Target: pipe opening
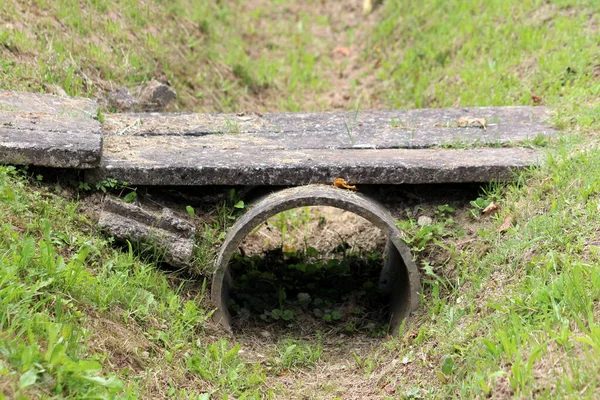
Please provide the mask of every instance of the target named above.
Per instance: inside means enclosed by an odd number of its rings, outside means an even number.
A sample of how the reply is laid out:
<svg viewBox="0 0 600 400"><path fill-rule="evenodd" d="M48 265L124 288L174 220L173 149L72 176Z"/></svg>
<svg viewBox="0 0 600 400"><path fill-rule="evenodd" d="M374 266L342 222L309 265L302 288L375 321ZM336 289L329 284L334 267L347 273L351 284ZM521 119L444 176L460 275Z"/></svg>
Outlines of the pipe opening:
<svg viewBox="0 0 600 400"><path fill-rule="evenodd" d="M231 284L227 306L231 316L232 329L237 331L258 328L294 330L302 333L331 330L352 333L365 331L373 335L386 333L388 324L388 288L381 285L386 245L386 238L381 230L362 217L338 208L322 206L298 208L282 212L270 218L252 231L242 242L230 261Z"/></svg>
<svg viewBox="0 0 600 400"><path fill-rule="evenodd" d="M301 327L303 331L328 328L350 331L369 329L376 333L396 330L418 304L419 276L409 251L400 238L401 234L388 212L377 203L359 194L322 185L311 185L276 192L255 203L236 223L229 232L218 256L212 287L212 299L217 308L215 318L227 329L245 329L252 318L289 328Z"/></svg>

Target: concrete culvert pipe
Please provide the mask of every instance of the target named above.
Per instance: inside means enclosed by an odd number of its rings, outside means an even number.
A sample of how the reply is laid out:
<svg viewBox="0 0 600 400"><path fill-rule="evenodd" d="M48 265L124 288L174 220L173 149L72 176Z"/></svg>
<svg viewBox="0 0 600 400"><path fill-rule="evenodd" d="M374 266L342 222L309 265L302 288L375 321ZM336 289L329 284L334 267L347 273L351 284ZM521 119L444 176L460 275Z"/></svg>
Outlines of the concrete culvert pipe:
<svg viewBox="0 0 600 400"><path fill-rule="evenodd" d="M391 332L395 332L412 311L417 309L419 302L420 280L419 273L408 248L400 239L400 232L388 211L377 202L359 193L323 185L308 185L282 190L271 194L259 200L249 207L247 212L238 219L227 235L216 260L216 268L213 276L211 297L216 309L214 317L225 329L231 330L231 315L227 307L232 279L229 269L230 260L245 238L258 226L273 216L288 210L308 206L330 206L351 212L364 218L378 228L386 235L387 241L382 270L380 276L380 287L389 293L390 299L389 311Z"/></svg>

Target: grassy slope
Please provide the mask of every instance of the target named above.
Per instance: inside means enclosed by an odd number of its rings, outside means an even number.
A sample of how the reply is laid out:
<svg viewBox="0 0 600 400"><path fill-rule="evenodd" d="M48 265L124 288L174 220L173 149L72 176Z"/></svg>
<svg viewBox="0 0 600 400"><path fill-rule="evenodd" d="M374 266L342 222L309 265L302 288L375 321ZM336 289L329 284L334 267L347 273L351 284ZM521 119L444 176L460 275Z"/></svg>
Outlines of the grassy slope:
<svg viewBox="0 0 600 400"><path fill-rule="evenodd" d="M576 0L467 2L455 1L409 2L388 0L372 17L381 20L363 46L359 62L379 78L370 91L386 107L531 104L533 93L555 109L557 125L570 134L548 151L548 163L516 184L493 192L503 208L490 224L483 224L476 239L465 246L450 238L441 242L452 256L444 266L425 270L423 307L406 335L388 340L354 366L374 388L393 397L473 396L518 397L598 397L600 286L598 234L600 202L600 153L595 146L599 104L597 7ZM271 382L288 369L300 386L305 369L315 366L315 345L295 346L282 341L278 354L267 354L268 363L249 364L234 344L212 338L205 322L208 314L201 307L203 295L178 285L132 255L114 251L77 212L77 206L27 182L9 168L0 170L0 391L8 397L200 397L203 392L291 394ZM229 110L251 106L297 109L308 93L318 99L306 107L323 109L327 83L320 82L328 68L337 68L328 57L302 54L323 45L275 20L270 28L290 36L284 52L276 46L251 54L247 20L272 13L267 2L253 9L230 3L173 2L167 10L157 2L86 2L56 1L20 2L4 0L0 4L3 25L0 29L0 85L16 89L49 90L57 83L70 94L92 95L109 85L134 85L164 72L180 92L179 108ZM326 23L305 12L299 16L305 27ZM501 235L498 228L509 214L514 221L511 229ZM335 388L315 396L331 396ZM384 376L380 381L367 380L374 376Z"/></svg>
<svg viewBox="0 0 600 400"><path fill-rule="evenodd" d="M426 302L427 311L419 316L419 320L402 342L392 341L393 350L414 359L416 372L391 379L403 389L413 387L438 395L491 395L498 398L512 397L571 398L596 397L598 393L599 298L598 284L600 277L597 238L599 222L598 215L598 191L600 154L597 150L579 151L566 144L550 152L547 164L523 180L524 186L511 186L493 195L501 197L502 210L491 225L480 229L476 241L456 251L457 244L446 242L453 257L443 267L425 269ZM438 376L446 358L453 360L448 379ZM507 232L500 232L500 226L507 217L512 218L512 226Z"/></svg>
<svg viewBox="0 0 600 400"><path fill-rule="evenodd" d="M260 7L248 11L243 3L178 0L169 2L88 0L30 1L2 0L0 4L0 55L0 86L32 91L56 91L57 85L70 95L99 96L122 85L131 89L153 78L170 80L178 93L178 103L172 109L216 111L255 109L296 109L301 107L303 93L324 85L315 68L316 55L303 49L314 41L311 36L295 25L277 25L278 18L273 18L273 28L283 30L283 43L269 43L266 38L269 32L256 25L267 12ZM307 16L299 15L298 25L309 22ZM256 50L267 46L270 50L263 56Z"/></svg>

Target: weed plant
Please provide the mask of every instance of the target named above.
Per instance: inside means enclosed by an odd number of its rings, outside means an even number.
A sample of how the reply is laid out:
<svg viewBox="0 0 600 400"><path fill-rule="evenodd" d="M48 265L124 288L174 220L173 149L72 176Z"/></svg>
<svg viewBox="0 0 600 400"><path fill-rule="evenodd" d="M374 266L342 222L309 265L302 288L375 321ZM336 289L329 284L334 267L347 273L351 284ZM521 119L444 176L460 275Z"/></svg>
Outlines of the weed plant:
<svg viewBox="0 0 600 400"><path fill-rule="evenodd" d="M385 332L387 305L388 296L379 289L378 282L383 260L380 253L347 252L344 246L339 246L337 257L327 257L320 254L315 248L309 247L301 251L285 252L280 248L267 251L263 255L243 256L235 253L230 265L233 284L229 306L234 315L240 319L237 326L246 326L250 322L261 320L267 324L279 324L288 328L299 328L298 323L305 328L309 322L315 330L340 331L351 333L360 331L375 335Z"/></svg>

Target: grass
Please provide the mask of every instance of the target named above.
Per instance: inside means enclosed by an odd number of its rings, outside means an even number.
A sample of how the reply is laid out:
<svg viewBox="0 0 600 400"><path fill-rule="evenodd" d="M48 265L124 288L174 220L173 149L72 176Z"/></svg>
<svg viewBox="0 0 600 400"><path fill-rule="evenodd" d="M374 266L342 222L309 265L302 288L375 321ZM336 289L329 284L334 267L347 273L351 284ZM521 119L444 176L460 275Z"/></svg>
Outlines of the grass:
<svg viewBox="0 0 600 400"><path fill-rule="evenodd" d="M543 146L545 165L520 176L514 184L491 186L459 210L436 204L431 211L433 224L422 227L409 218L399 222L416 256L423 275L423 302L410 324L388 339L325 337L319 331L307 337L271 338L226 337L209 323L211 309L202 280L162 272L132 251L115 250L73 201L60 196L61 186L45 188L12 167L0 167L0 398L222 398L294 397L301 391L309 397L468 398L595 398L599 396L600 308L600 246L597 238L600 221L600 151L597 140L600 84L596 48L599 40L597 3L573 0L462 2L456 0L421 2L389 0L365 20L352 20L352 13L315 0L298 7L290 2L219 2L45 1L0 0L0 86L16 90L55 91L57 85L71 95L98 96L117 86L135 87L156 77L169 79L179 94L174 110L236 111L241 110L302 110L375 108L525 105L541 102L551 108L554 124L565 134L550 143L533 140L531 146ZM204 272L240 199L218 208L199 233L198 272ZM303 212L282 217L282 226L302 225ZM352 55L340 61L330 51L338 45L351 47ZM480 212L491 200L501 207L493 217ZM349 98L338 104L337 93Z"/></svg>
<svg viewBox="0 0 600 400"><path fill-rule="evenodd" d="M463 106L535 104L532 95L540 96L546 104L553 105L561 102L561 98L575 91L582 94L578 88L594 87L597 57L593 49L597 33L593 28L598 10L598 4L566 1L550 3L532 0L520 2L488 2L432 1L425 4L412 4L400 1L386 2L385 17L378 25L373 36L374 45L368 56L380 58L380 67L376 72L386 90L389 104L396 108L447 107L459 104Z"/></svg>
<svg viewBox="0 0 600 400"><path fill-rule="evenodd" d="M280 52L278 44L272 45L278 58L260 56L260 52L254 50L255 42L265 40L256 25L272 10L256 8L250 12L243 5L232 2L199 2L179 0L163 5L153 1L138 1L87 0L82 2L70 0L24 2L13 0L3 0L0 4L0 52L3 60L0 64L0 86L19 90L56 92L61 89L72 96L100 96L106 91L122 86L132 89L154 78L171 81L178 94L178 104L173 108L186 110L235 111L256 103L254 99L272 91L280 92L278 86L282 81L291 92L281 103L287 109L301 108L300 96L305 89L324 85L315 68L316 54L303 51L313 40L301 27L310 23L308 15L301 15L295 25L281 24L275 29L286 29L286 40L290 46ZM260 104L252 106L263 108Z"/></svg>
<svg viewBox="0 0 600 400"><path fill-rule="evenodd" d="M502 210L491 225L478 231L478 240L467 248L454 252L450 264L442 268L425 270L426 301L428 311L402 343L392 340L393 349L402 355L417 352L434 365L434 370L439 373L443 357L452 356L456 366L445 380L432 377L439 382L436 389L428 381L418 382L419 392L442 397L450 395L479 396L561 398L594 398L597 394L598 386L596 349L598 345L598 291L596 283L599 278L597 236L598 222L597 175L584 173L600 163L600 152L596 149L572 155L573 148L566 143L549 153L548 163L526 180L527 186L512 185L502 191ZM502 234L498 227L509 214L513 220L513 227ZM415 382L401 380L397 382L399 387L415 386ZM439 282L443 282L443 288L438 290Z"/></svg>
<svg viewBox="0 0 600 400"><path fill-rule="evenodd" d="M112 249L109 242L92 233L90 222L79 212L77 203L68 202L42 188L30 187L21 174L11 167L1 167L0 173L1 212L4 220L1 227L0 286L0 386L6 398L87 398L91 397L116 398L164 397L173 388L188 385L196 388L184 391L187 396L200 398L200 394L221 390L233 394L251 391L263 380L261 374L237 358L238 345L230 345L225 339L211 340L202 332L211 311L203 308L204 286L196 293L185 290L185 282L175 283L148 263L136 259L131 249L125 253ZM240 377L223 379L222 371L234 370ZM169 375L163 385L157 385L153 378L163 374ZM212 359L210 369L201 363Z"/></svg>
<svg viewBox="0 0 600 400"><path fill-rule="evenodd" d="M314 369L316 362L321 358L323 350L321 345L312 343L289 339L284 339L278 343L277 350L278 355L275 359L274 367L280 372L288 370L295 370Z"/></svg>

